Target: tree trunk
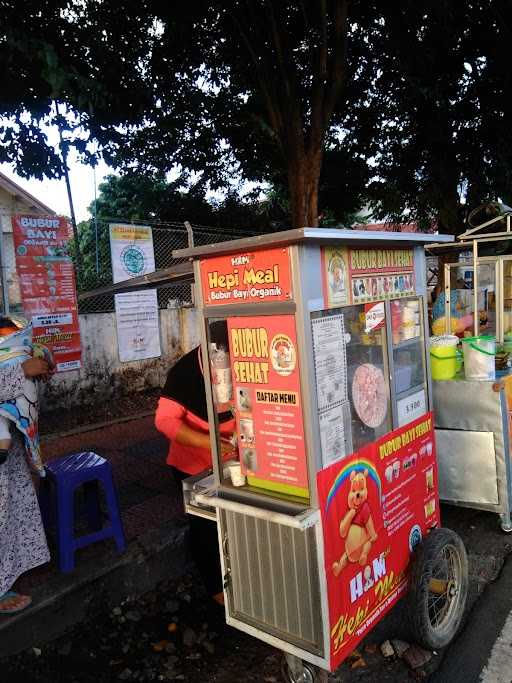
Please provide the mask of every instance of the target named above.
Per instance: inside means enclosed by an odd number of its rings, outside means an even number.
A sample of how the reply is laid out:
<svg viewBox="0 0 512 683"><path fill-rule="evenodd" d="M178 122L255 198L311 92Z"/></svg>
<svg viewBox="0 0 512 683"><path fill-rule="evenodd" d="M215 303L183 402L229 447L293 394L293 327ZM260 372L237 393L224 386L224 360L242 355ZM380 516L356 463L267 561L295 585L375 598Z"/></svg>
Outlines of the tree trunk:
<svg viewBox="0 0 512 683"><path fill-rule="evenodd" d="M292 161L288 168L288 179L292 228L318 227L318 196L320 175L323 150L320 149Z"/></svg>
<svg viewBox="0 0 512 683"><path fill-rule="evenodd" d="M456 235L460 234L464 231L465 227L461 218L461 207L459 194L458 194L456 182L455 181L450 191L446 186L441 199L438 212L438 228L440 233Z"/></svg>

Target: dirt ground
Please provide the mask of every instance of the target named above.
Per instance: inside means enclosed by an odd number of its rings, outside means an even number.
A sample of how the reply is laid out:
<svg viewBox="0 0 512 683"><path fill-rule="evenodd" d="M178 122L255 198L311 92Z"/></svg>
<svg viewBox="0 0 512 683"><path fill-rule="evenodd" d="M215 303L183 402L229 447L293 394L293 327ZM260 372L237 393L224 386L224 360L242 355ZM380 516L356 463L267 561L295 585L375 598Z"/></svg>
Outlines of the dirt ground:
<svg viewBox="0 0 512 683"><path fill-rule="evenodd" d="M120 397L114 400L95 405L75 407L68 410L48 411L43 411L40 418L40 432L42 437L68 432L77 429L82 429L87 426L155 411L160 393L160 388L150 390Z"/></svg>
<svg viewBox="0 0 512 683"><path fill-rule="evenodd" d="M226 626L222 610L209 603L194 577L188 576L179 582L162 584L154 591L135 602L127 602L92 623L87 623L47 647L32 650L4 661L2 667L1 683L65 683L109 683L116 680L139 681L183 680L192 683L232 683L236 681L271 683L279 681L280 653Z"/></svg>
<svg viewBox="0 0 512 683"><path fill-rule="evenodd" d="M135 681L183 680L192 683L231 683L240 682L276 683L281 680L281 653L263 643L225 625L222 610L210 605L194 576L187 576L178 581L161 583L156 590L135 601L128 601L96 620L86 623L50 645L25 652L2 663L2 683L92 683L105 683L118 680ZM403 607L399 604L385 620L374 629L349 660L329 680L333 683L404 683L414 680L427 680L440 666L444 658L450 656L450 651L430 653L430 661L413 671L403 660L396 657L384 659L379 648L384 640L395 638L407 640L408 635ZM496 580L511 549L511 538L500 531L495 515L446 506L443 511L444 524L457 530L466 544L470 562L470 596L464 628L473 629L480 626L472 622L472 609L478 600L485 600L485 588Z"/></svg>

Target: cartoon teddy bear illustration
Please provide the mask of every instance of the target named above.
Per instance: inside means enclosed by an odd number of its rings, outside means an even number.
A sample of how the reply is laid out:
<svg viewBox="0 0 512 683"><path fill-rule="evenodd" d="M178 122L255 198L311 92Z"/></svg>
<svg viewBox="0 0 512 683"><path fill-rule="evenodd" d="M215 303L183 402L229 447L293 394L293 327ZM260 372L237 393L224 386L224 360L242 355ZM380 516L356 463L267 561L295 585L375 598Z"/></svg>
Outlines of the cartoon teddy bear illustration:
<svg viewBox="0 0 512 683"><path fill-rule="evenodd" d="M351 486L348 496L348 510L340 523L340 535L345 541L345 551L339 560L333 563L332 568L334 574L337 578L348 562L357 563L363 567L366 563L371 547L377 538L370 506L367 501L368 495L367 482L368 470L361 472L352 471L350 475Z"/></svg>

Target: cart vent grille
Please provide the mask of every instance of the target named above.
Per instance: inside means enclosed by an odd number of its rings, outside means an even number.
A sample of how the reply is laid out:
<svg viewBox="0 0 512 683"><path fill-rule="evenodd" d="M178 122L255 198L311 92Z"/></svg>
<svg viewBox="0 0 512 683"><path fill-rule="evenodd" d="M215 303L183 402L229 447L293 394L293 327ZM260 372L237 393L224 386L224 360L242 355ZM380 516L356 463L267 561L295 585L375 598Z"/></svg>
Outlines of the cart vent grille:
<svg viewBox="0 0 512 683"><path fill-rule="evenodd" d="M223 538L227 535L229 542L227 563L231 571L231 583L229 611L231 616L298 647L322 656L323 650L322 616L315 532L315 527L303 531L238 513L222 511Z"/></svg>

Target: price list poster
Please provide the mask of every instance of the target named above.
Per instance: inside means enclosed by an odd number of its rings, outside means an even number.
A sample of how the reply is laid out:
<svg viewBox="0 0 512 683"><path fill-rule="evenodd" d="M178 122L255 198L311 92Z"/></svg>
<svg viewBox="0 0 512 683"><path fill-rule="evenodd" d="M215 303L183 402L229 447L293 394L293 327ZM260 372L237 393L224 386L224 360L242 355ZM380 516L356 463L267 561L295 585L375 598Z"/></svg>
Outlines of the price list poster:
<svg viewBox="0 0 512 683"><path fill-rule="evenodd" d="M239 317L228 318L228 327L232 376L235 398L238 441L242 470L251 485L300 497L308 497L309 493L301 398L295 322L293 315L277 315L273 316Z"/></svg>
<svg viewBox="0 0 512 683"><path fill-rule="evenodd" d="M54 356L57 371L75 370L81 367L81 351L77 301L74 267L69 251L70 242L72 238L71 226L65 217L51 216L14 215L12 219L13 235L17 268L25 317L33 324L33 341L47 346Z"/></svg>

